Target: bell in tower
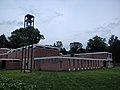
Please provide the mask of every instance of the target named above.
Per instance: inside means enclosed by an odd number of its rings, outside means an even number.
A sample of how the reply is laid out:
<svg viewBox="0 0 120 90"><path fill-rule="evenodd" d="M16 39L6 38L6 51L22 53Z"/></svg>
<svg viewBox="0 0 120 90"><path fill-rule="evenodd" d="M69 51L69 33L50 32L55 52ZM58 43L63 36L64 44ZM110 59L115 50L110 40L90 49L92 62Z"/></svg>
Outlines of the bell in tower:
<svg viewBox="0 0 120 90"><path fill-rule="evenodd" d="M33 15L27 14L24 18L24 28L30 27L34 27L34 16Z"/></svg>

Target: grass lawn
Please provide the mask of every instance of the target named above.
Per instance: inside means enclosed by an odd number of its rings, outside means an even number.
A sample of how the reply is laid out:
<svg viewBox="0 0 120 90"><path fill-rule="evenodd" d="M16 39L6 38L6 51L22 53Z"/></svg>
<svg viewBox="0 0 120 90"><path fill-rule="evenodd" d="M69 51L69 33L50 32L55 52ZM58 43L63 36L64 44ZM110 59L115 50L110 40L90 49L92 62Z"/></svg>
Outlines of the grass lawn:
<svg viewBox="0 0 120 90"><path fill-rule="evenodd" d="M42 90L120 90L120 67L116 67L114 68L105 69L93 70L82 71L62 72L48 72L38 71L34 71L31 73L21 73L20 70L0 70L0 75L8 79L21 80L21 82L26 83L28 85L36 85L36 88Z"/></svg>

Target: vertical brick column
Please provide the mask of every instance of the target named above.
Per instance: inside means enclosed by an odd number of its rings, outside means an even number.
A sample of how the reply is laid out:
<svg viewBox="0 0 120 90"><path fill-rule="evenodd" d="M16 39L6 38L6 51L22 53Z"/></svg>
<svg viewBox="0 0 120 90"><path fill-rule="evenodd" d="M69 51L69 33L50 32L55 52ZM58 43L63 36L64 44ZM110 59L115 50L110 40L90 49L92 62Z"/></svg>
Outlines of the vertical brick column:
<svg viewBox="0 0 120 90"><path fill-rule="evenodd" d="M77 61L77 70L81 69L79 68L80 66L78 58Z"/></svg>
<svg viewBox="0 0 120 90"><path fill-rule="evenodd" d="M71 71L71 63L69 58L68 61L68 67L69 69L67 70Z"/></svg>
<svg viewBox="0 0 120 90"><path fill-rule="evenodd" d="M86 60L84 60L84 68L86 71Z"/></svg>
<svg viewBox="0 0 120 90"><path fill-rule="evenodd" d="M75 70L75 59L73 59L73 70Z"/></svg>

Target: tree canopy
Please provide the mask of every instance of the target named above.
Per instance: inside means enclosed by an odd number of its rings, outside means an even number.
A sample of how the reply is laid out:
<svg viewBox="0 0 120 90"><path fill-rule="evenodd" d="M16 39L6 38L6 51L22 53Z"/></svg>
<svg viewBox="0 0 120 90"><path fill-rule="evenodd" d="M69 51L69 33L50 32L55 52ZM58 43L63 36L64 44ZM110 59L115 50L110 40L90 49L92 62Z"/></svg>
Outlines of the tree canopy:
<svg viewBox="0 0 120 90"><path fill-rule="evenodd" d="M79 53L79 50L82 49L82 45L83 47L82 43L78 42L73 42L71 43L70 44L70 52L73 53Z"/></svg>
<svg viewBox="0 0 120 90"><path fill-rule="evenodd" d="M95 36L91 39L89 39L87 45L86 49L91 52L96 52L107 51L107 44L104 42L106 41L105 38L102 38L96 35L97 36Z"/></svg>
<svg viewBox="0 0 120 90"><path fill-rule="evenodd" d="M63 48L63 44L62 41L55 41L57 42L53 44L53 47L58 47L60 49L60 53L62 53L64 55L68 53L64 47Z"/></svg>
<svg viewBox="0 0 120 90"><path fill-rule="evenodd" d="M10 46L9 42L4 34L3 33L0 37L0 48L6 48L10 47Z"/></svg>
<svg viewBox="0 0 120 90"><path fill-rule="evenodd" d="M108 42L110 46L109 47L111 53L112 51L114 64L116 63L120 63L120 54L119 56L120 52L120 41L117 36L113 35L112 35L109 40Z"/></svg>
<svg viewBox="0 0 120 90"><path fill-rule="evenodd" d="M52 45L55 47L57 47L61 49L62 47L63 49L63 45L62 41L55 41L57 42Z"/></svg>
<svg viewBox="0 0 120 90"><path fill-rule="evenodd" d="M16 30L12 32L10 37L9 38L10 41L12 45L12 48L18 48L24 46L33 44L37 44L40 40L40 39L44 39L44 36L40 34L40 32L36 27L36 29L32 27L27 27L29 28L24 28L26 29L22 28L16 29Z"/></svg>

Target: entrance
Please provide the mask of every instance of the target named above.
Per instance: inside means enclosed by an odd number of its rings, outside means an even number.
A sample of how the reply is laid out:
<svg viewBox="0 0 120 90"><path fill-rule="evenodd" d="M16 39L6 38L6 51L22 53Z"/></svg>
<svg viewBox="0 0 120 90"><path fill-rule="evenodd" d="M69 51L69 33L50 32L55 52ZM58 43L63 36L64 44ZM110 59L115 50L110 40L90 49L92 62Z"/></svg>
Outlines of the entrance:
<svg viewBox="0 0 120 90"><path fill-rule="evenodd" d="M3 60L2 63L2 69L5 69L6 63L7 62Z"/></svg>
<svg viewBox="0 0 120 90"><path fill-rule="evenodd" d="M103 67L106 67L106 61L103 61Z"/></svg>

